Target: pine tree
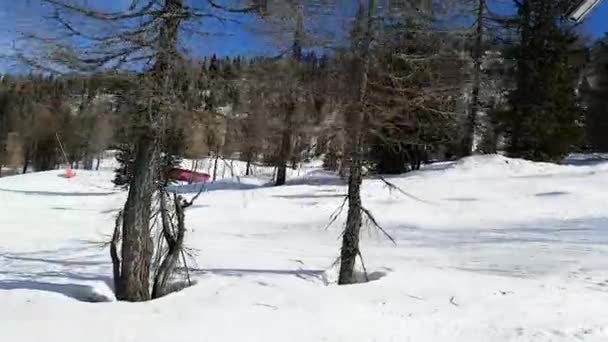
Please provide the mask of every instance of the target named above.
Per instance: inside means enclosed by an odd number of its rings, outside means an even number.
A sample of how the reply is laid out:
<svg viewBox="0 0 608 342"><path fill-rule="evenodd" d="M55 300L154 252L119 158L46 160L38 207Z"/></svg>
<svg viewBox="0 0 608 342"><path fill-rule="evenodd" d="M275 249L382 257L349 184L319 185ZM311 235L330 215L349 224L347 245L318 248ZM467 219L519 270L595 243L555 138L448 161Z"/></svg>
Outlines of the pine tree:
<svg viewBox="0 0 608 342"><path fill-rule="evenodd" d="M587 90L585 94L589 105L585 121L586 127L586 142L591 151L608 152L608 35L594 46L592 50L592 55L591 74L588 79Z"/></svg>
<svg viewBox="0 0 608 342"><path fill-rule="evenodd" d="M565 23L559 18L567 1L541 0L526 0L518 7L519 39L515 58L517 62L516 89L510 94L511 112L507 121L508 151L511 156L536 160L555 161L560 159L579 144L582 136L581 121L583 113L575 90L578 78L578 69L569 62L571 48L576 41L576 37Z"/></svg>

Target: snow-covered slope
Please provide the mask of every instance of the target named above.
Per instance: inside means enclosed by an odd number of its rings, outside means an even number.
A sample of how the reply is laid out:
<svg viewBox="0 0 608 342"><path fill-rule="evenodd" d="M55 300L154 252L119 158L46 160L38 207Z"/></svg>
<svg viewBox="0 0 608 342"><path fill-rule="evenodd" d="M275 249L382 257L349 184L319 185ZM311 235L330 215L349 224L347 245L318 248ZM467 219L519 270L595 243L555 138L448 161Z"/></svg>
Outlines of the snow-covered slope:
<svg viewBox="0 0 608 342"><path fill-rule="evenodd" d="M293 175L286 187L266 187L266 177L244 181L241 187L226 179L212 186L188 212L188 244L197 254L193 272L197 285L150 303L86 302L110 299L111 268L107 248L100 244L112 231L114 216L126 197L111 186L111 171L79 172L75 179L64 179L59 171L0 178L0 335L3 341L134 341L414 341L418 342L587 341L608 341L608 163L585 163L578 157L576 165L541 164L495 156L485 156L429 166L426 170L388 179L410 195L389 190L379 178L364 182L363 203L398 243L394 246L375 230L364 229L362 250L367 268L376 281L342 288L334 284L335 270L332 265L339 252L341 221L325 230L329 217L341 204L345 188L338 178L310 166Z"/></svg>

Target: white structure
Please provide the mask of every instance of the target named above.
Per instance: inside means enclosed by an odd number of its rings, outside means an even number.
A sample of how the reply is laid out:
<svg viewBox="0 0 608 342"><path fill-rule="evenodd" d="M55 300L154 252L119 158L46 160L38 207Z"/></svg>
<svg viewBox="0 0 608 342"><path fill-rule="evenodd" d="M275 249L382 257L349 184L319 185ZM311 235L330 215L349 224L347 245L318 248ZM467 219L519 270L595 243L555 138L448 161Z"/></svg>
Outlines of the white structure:
<svg viewBox="0 0 608 342"><path fill-rule="evenodd" d="M567 13L567 17L572 21L577 23L583 21L594 9L598 5L603 1L601 0L581 0Z"/></svg>

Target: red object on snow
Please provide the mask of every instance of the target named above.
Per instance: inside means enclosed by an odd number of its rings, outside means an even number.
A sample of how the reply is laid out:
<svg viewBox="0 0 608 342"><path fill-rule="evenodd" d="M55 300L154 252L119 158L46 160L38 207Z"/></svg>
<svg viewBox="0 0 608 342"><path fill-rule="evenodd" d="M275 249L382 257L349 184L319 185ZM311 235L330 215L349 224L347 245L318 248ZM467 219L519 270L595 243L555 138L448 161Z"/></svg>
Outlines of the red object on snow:
<svg viewBox="0 0 608 342"><path fill-rule="evenodd" d="M210 175L203 173L186 170L185 169L173 168L168 173L168 178L175 180L188 182L189 183L207 183L211 179Z"/></svg>
<svg viewBox="0 0 608 342"><path fill-rule="evenodd" d="M70 167L68 167L66 171L66 176L68 179L73 178L77 175L76 174L74 170Z"/></svg>

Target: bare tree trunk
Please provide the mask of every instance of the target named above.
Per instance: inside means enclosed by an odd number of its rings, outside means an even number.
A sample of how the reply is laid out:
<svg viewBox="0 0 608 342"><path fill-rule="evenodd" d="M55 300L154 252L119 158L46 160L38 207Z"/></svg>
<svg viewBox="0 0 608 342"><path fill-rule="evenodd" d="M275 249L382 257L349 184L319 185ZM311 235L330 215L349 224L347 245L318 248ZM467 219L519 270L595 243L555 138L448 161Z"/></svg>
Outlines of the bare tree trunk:
<svg viewBox="0 0 608 342"><path fill-rule="evenodd" d="M295 109L295 103L291 103L287 106L286 110L284 122L285 127L284 127L281 139L281 144L277 164L277 176L275 184L277 186L284 185L286 182L286 178L287 164L289 160L291 154L292 146L292 117L294 113Z"/></svg>
<svg viewBox="0 0 608 342"><path fill-rule="evenodd" d="M88 152L84 154L83 167L83 169L88 170L92 170L93 168L93 159L89 153Z"/></svg>
<svg viewBox="0 0 608 342"><path fill-rule="evenodd" d="M30 156L31 144L27 144L26 148L24 150L24 163L22 171L23 174L26 174L28 169L29 165Z"/></svg>
<svg viewBox="0 0 608 342"><path fill-rule="evenodd" d="M153 299L161 297L166 294L170 278L177 264L179 257L182 252L184 238L186 229L185 226L185 212L179 196L174 195L174 203L177 221L177 228L173 229L167 206L166 199L167 194L161 191L161 211L163 231L163 235L168 247L167 254L159 267L155 277L152 295Z"/></svg>
<svg viewBox="0 0 608 342"><path fill-rule="evenodd" d="M481 108L480 99L481 77L483 58L483 45L484 23L484 17L486 4L486 0L478 0L476 31L474 51L474 65L471 103L466 122L461 153L462 157L468 156L472 153L478 114Z"/></svg>
<svg viewBox="0 0 608 342"><path fill-rule="evenodd" d="M151 99L154 104L150 109L149 122L146 123L146 129L138 139L136 145L136 153L133 168L133 177L129 185L129 193L123 212L124 218L122 236L122 260L120 285L117 289L117 299L129 301L145 301L150 299L150 279L152 259L154 246L150 232L150 225L152 198L156 188L155 182L159 168L160 158L159 144L161 133L161 126L167 110L163 105L168 94L173 70L172 66L178 57L177 44L179 29L183 17L182 12L184 8L183 0L165 0L158 44L157 58L152 75L159 98Z"/></svg>
<svg viewBox="0 0 608 342"><path fill-rule="evenodd" d="M246 174L244 175L248 176L251 175L251 166L253 153L250 149L247 153L246 158Z"/></svg>
<svg viewBox="0 0 608 342"><path fill-rule="evenodd" d="M223 164L222 175L222 179L226 178L225 176L226 170L226 166L227 166L224 158L223 160Z"/></svg>
<svg viewBox="0 0 608 342"><path fill-rule="evenodd" d="M122 221L123 219L122 211L120 211L116 219L115 227L110 245L110 254L112 262L113 268L113 273L114 287L115 293L119 287L120 289L121 271L121 260L120 260L118 247L120 239Z"/></svg>
<svg viewBox="0 0 608 342"><path fill-rule="evenodd" d="M290 94L291 98L289 103L287 103L284 120L284 125L281 140L281 144L277 164L277 176L275 184L276 186L280 186L286 184L287 169L287 165L291 156L293 147L292 143L294 132L293 121L293 117L295 114L298 99L296 94ZM294 63L300 63L302 56L302 52L305 34L304 19L304 7L303 3L297 3L296 8L296 25L294 33L294 38L292 48L292 59Z"/></svg>
<svg viewBox="0 0 608 342"><path fill-rule="evenodd" d="M97 157L96 165L95 170L98 171L99 171L101 161L102 157L102 153L99 153Z"/></svg>
<svg viewBox="0 0 608 342"><path fill-rule="evenodd" d="M145 301L150 299L150 285L149 287L151 261L153 253L153 243L150 233L150 224L152 197L155 190L155 171L157 167L158 154L156 141L145 135L139 140L134 164L133 175L129 189L129 194L124 209L124 217L122 235L122 259L120 284L116 291L117 299L129 301Z"/></svg>
<svg viewBox="0 0 608 342"><path fill-rule="evenodd" d="M217 151L216 149L214 164L213 172L212 181L215 182L217 178L217 174L219 155L219 145L217 149Z"/></svg>
<svg viewBox="0 0 608 342"><path fill-rule="evenodd" d="M356 65L355 69L358 74L357 97L356 102L346 119L346 123L349 130L348 134L351 140L349 155L350 163L349 168L350 172L348 186L348 210L346 226L343 236L342 243L338 284L351 284L356 282L355 271L356 258L360 255L359 244L360 229L362 224L362 206L361 195L362 173L362 150L363 128L366 121L365 106L370 58L369 51L372 40L373 22L377 5L377 0L369 0L368 13L361 51L357 51ZM364 7L362 0L360 6L361 14Z"/></svg>
<svg viewBox="0 0 608 342"><path fill-rule="evenodd" d="M360 230L362 223L362 205L360 191L361 193L362 175L361 144L361 125L363 121L363 115L362 108L358 108L352 113L354 117L351 123L352 150L350 152L350 171L348 185L348 213L346 225L342 241L340 270L338 284L350 284L356 282L355 275L355 269L356 259L359 254L359 240Z"/></svg>

